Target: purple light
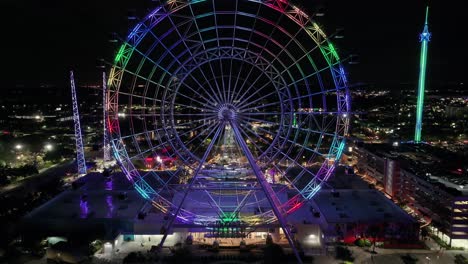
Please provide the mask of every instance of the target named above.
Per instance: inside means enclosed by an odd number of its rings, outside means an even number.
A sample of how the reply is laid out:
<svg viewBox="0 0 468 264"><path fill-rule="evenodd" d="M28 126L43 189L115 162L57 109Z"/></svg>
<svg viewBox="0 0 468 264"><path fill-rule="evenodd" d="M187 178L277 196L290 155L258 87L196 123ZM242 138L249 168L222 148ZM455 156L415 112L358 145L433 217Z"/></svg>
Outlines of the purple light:
<svg viewBox="0 0 468 264"><path fill-rule="evenodd" d="M88 203L88 202L82 199L80 201L80 218L87 218L89 210Z"/></svg>
<svg viewBox="0 0 468 264"><path fill-rule="evenodd" d="M113 181L112 179L108 179L105 184L105 190L113 190Z"/></svg>
<svg viewBox="0 0 468 264"><path fill-rule="evenodd" d="M106 203L108 207L107 216L107 218L112 218L112 215L114 210L113 199L112 195L107 195L106 198Z"/></svg>

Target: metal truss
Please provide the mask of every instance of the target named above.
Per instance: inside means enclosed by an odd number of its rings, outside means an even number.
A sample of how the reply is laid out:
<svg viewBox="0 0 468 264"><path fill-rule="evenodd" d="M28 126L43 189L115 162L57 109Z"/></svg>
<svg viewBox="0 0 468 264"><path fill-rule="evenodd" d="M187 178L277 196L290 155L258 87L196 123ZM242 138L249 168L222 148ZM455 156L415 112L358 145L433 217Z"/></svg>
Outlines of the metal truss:
<svg viewBox="0 0 468 264"><path fill-rule="evenodd" d="M77 98L74 78L73 71L70 71L70 79L72 99L73 116L74 124L75 138L77 158L77 171L79 175L86 175L86 161L85 161L83 145L81 128L80 123L80 118L79 114Z"/></svg>

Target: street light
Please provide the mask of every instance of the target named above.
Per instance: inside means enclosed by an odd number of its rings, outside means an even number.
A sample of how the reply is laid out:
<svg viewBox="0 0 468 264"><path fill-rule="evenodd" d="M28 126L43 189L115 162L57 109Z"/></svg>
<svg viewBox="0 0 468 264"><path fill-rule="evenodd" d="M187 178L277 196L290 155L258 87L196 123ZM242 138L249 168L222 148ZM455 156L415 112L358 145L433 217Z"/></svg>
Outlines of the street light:
<svg viewBox="0 0 468 264"><path fill-rule="evenodd" d="M21 150L23 146L21 144L17 144L15 147L15 149L20 150Z"/></svg>
<svg viewBox="0 0 468 264"><path fill-rule="evenodd" d="M157 156L156 159L160 166L160 169L164 169L164 164L162 158L159 156Z"/></svg>
<svg viewBox="0 0 468 264"><path fill-rule="evenodd" d="M46 143L45 148L47 151L51 151L53 148L52 144L47 144Z"/></svg>

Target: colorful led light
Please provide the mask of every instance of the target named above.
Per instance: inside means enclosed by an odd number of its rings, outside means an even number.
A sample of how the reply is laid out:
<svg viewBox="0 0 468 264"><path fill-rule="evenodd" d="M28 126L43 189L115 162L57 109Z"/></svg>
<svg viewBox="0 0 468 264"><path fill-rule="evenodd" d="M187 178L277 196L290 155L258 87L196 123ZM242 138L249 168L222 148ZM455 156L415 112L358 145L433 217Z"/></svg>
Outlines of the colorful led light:
<svg viewBox="0 0 468 264"><path fill-rule="evenodd" d="M416 123L414 139L414 143L420 143L421 141L422 119L424 104L425 83L426 73L427 57L428 43L430 40L431 34L428 30L428 6L426 9L426 15L424 29L420 36L421 45L420 66L420 71L418 87L418 94L416 110Z"/></svg>

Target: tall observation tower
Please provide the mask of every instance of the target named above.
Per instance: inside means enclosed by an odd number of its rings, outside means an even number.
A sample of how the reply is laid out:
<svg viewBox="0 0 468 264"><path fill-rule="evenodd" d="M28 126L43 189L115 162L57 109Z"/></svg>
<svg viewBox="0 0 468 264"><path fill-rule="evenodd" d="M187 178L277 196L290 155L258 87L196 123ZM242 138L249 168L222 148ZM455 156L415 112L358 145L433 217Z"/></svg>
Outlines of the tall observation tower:
<svg viewBox="0 0 468 264"><path fill-rule="evenodd" d="M426 7L426 11L425 22L423 31L420 35L421 48L420 63L420 72L418 86L418 93L416 111L416 122L414 140L415 143L420 143L421 141L422 120L424 99L426 74L427 56L428 43L430 40L431 34L428 30L428 11L429 7Z"/></svg>

